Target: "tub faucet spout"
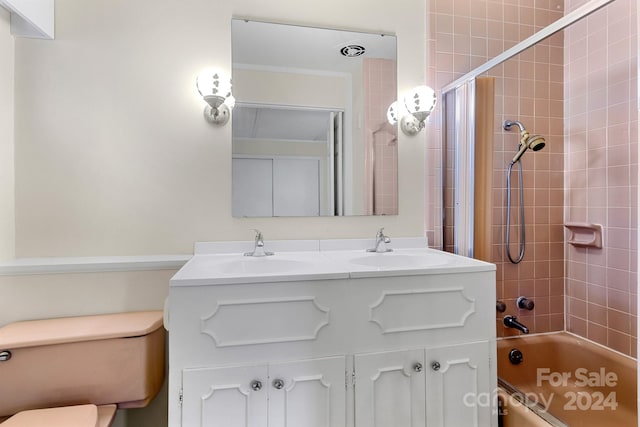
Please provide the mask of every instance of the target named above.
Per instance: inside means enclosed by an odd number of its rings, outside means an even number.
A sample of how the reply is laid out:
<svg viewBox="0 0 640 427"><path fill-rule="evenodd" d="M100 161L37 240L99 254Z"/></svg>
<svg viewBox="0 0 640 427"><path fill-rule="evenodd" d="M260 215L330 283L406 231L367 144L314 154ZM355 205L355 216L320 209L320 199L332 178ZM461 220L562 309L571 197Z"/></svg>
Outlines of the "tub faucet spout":
<svg viewBox="0 0 640 427"><path fill-rule="evenodd" d="M516 316L508 315L504 317L503 322L506 327L516 329L520 331L524 334L528 334L529 333L529 329L523 324L518 321Z"/></svg>

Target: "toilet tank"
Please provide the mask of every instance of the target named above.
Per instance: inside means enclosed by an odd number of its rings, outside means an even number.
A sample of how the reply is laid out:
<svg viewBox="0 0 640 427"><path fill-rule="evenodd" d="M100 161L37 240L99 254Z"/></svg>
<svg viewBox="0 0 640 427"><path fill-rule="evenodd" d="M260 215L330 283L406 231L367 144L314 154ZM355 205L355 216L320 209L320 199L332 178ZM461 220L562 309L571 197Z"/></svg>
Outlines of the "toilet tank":
<svg viewBox="0 0 640 427"><path fill-rule="evenodd" d="M0 417L14 414L22 410L91 403L96 405L117 404L119 408L145 407L157 394L164 381L165 369L165 332L162 326L162 310L101 315L28 321L13 323L0 328Z"/></svg>

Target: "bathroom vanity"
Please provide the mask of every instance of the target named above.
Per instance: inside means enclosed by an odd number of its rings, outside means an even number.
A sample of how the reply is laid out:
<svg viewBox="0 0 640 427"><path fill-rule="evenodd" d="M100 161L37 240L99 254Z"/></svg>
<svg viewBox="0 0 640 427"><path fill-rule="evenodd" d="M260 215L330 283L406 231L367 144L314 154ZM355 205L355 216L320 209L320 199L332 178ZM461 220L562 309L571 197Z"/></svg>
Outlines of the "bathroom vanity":
<svg viewBox="0 0 640 427"><path fill-rule="evenodd" d="M211 425L264 427L294 426L317 427L428 426L497 426L497 419L491 396L496 387L495 346L495 265L426 248L424 239L394 239L394 252L368 253L364 249L373 245L373 241L315 241L269 242L264 246L276 255L265 257L242 256L252 249L253 242L196 244L196 255L172 278L166 315L170 341L169 427L187 427Z"/></svg>

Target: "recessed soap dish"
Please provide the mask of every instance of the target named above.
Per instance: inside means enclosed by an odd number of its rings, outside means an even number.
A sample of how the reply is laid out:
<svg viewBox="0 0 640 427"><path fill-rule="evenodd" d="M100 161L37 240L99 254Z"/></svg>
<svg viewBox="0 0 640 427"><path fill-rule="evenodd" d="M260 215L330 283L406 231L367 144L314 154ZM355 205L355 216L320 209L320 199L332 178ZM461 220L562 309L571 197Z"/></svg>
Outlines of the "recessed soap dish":
<svg viewBox="0 0 640 427"><path fill-rule="evenodd" d="M598 224L584 223L566 223L564 226L570 230L571 234L568 239L568 243L577 247L583 247L602 248L602 225Z"/></svg>

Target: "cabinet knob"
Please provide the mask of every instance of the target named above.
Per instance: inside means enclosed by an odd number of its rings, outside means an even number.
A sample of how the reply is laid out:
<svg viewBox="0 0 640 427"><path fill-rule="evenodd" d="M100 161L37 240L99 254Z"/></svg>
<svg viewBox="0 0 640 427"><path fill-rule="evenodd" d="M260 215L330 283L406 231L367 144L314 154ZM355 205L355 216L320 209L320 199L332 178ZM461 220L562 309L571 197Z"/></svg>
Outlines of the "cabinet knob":
<svg viewBox="0 0 640 427"><path fill-rule="evenodd" d="M258 380L255 380L251 382L250 386L253 391L258 391L262 389L262 382Z"/></svg>
<svg viewBox="0 0 640 427"><path fill-rule="evenodd" d="M414 371L420 373L418 372L422 372L423 368L423 366L422 364L418 362L413 367Z"/></svg>
<svg viewBox="0 0 640 427"><path fill-rule="evenodd" d="M10 351L6 350L7 351L1 351L0 354L0 362L2 362L7 361L11 359L12 355Z"/></svg>
<svg viewBox="0 0 640 427"><path fill-rule="evenodd" d="M273 384L273 387L279 390L283 388L284 386L284 381L280 379L275 379L272 384Z"/></svg>
<svg viewBox="0 0 640 427"><path fill-rule="evenodd" d="M432 363L432 368L435 372L436 371L440 370L441 366L439 362L436 361Z"/></svg>

